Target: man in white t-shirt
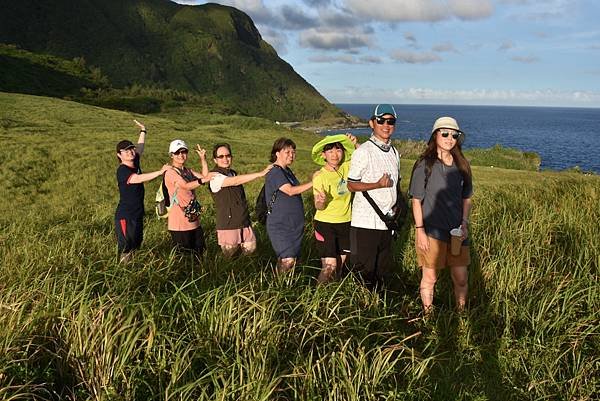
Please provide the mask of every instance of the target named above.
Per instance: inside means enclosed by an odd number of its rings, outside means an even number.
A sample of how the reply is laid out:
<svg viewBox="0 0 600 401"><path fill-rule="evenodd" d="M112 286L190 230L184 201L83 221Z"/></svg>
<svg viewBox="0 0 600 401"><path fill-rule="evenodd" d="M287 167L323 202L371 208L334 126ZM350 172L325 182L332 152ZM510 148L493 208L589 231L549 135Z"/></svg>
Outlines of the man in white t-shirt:
<svg viewBox="0 0 600 401"><path fill-rule="evenodd" d="M396 120L396 113L394 107L388 104L381 104L376 106L368 123L373 131L371 137L354 152L352 157L347 185L349 190L355 193L352 209L352 217L350 233L351 263L370 287L380 286L384 284L384 279L388 274L391 262L391 251L393 235L371 205L363 195L362 191L367 191L384 215L390 212L396 201L397 195L396 186L400 178L399 169L399 155L397 151L391 144L391 137L394 131Z"/></svg>

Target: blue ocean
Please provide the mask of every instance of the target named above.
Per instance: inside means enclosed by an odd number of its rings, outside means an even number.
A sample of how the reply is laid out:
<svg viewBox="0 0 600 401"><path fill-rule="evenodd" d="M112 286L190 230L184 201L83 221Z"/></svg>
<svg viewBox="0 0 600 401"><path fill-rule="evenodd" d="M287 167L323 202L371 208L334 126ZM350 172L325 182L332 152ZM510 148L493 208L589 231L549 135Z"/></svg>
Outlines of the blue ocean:
<svg viewBox="0 0 600 401"><path fill-rule="evenodd" d="M509 106L404 105L394 105L398 115L398 120L393 138L400 139L429 140L430 130L436 118L443 116L451 116L457 119L461 128L467 134L463 148L489 148L496 144L521 150L535 152L542 157L541 169L561 170L577 166L582 170L600 173L600 108L515 107ZM336 104L340 108L348 113L365 119L369 118L374 106L369 104ZM357 135L369 135L371 131L367 127L348 130L330 132L343 132L350 131Z"/></svg>

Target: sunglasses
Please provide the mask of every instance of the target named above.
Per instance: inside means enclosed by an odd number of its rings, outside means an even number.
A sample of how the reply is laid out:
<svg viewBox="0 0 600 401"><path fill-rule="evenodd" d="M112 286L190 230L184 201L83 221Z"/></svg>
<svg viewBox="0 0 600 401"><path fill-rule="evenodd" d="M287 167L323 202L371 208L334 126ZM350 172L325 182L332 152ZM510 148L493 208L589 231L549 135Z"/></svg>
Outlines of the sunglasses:
<svg viewBox="0 0 600 401"><path fill-rule="evenodd" d="M184 154L188 154L188 150L186 149L180 149L175 152L172 154L177 155Z"/></svg>
<svg viewBox="0 0 600 401"><path fill-rule="evenodd" d="M386 125L394 126L396 122L396 118L390 117L392 118L376 117L375 119L378 125L383 125L386 123L388 124Z"/></svg>
<svg viewBox="0 0 600 401"><path fill-rule="evenodd" d="M451 134L453 139L457 140L460 137L461 133L457 132L449 133L451 132L440 132L440 133L442 137L446 138Z"/></svg>
<svg viewBox="0 0 600 401"><path fill-rule="evenodd" d="M232 155L230 154L221 154L223 155L218 155L214 157L217 159L232 158Z"/></svg>
<svg viewBox="0 0 600 401"><path fill-rule="evenodd" d="M120 152L135 151L136 149L136 148L134 145L133 147L129 147L125 149L121 149Z"/></svg>

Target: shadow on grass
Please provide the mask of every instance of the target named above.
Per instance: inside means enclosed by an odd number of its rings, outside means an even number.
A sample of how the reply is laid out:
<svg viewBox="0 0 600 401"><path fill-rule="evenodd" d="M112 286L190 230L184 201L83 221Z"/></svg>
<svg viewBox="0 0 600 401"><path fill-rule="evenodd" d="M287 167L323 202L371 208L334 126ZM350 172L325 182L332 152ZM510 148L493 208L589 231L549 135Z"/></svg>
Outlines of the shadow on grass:
<svg viewBox="0 0 600 401"><path fill-rule="evenodd" d="M466 312L460 313L454 311L454 298L451 277L445 269L438 279L438 294L435 315L423 325L427 341L433 345L430 353L439 355L430 372L431 397L435 400L466 400L471 399L504 400L518 399L519 395L503 382L503 373L499 361L504 323L502 316L496 314L490 304L491 300L486 288L478 255L472 253L472 262L469 268L469 306Z"/></svg>

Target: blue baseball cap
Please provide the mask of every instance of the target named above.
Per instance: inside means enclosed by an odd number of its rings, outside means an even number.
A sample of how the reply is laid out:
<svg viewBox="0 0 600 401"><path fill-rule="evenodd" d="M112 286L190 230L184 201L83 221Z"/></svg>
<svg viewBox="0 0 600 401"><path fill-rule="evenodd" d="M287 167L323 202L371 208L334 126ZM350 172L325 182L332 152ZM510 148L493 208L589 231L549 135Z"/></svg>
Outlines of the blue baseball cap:
<svg viewBox="0 0 600 401"><path fill-rule="evenodd" d="M395 118L397 118L396 112L394 108L391 104L378 104L373 111L372 116L371 118L378 117L380 117L387 114L391 115Z"/></svg>

